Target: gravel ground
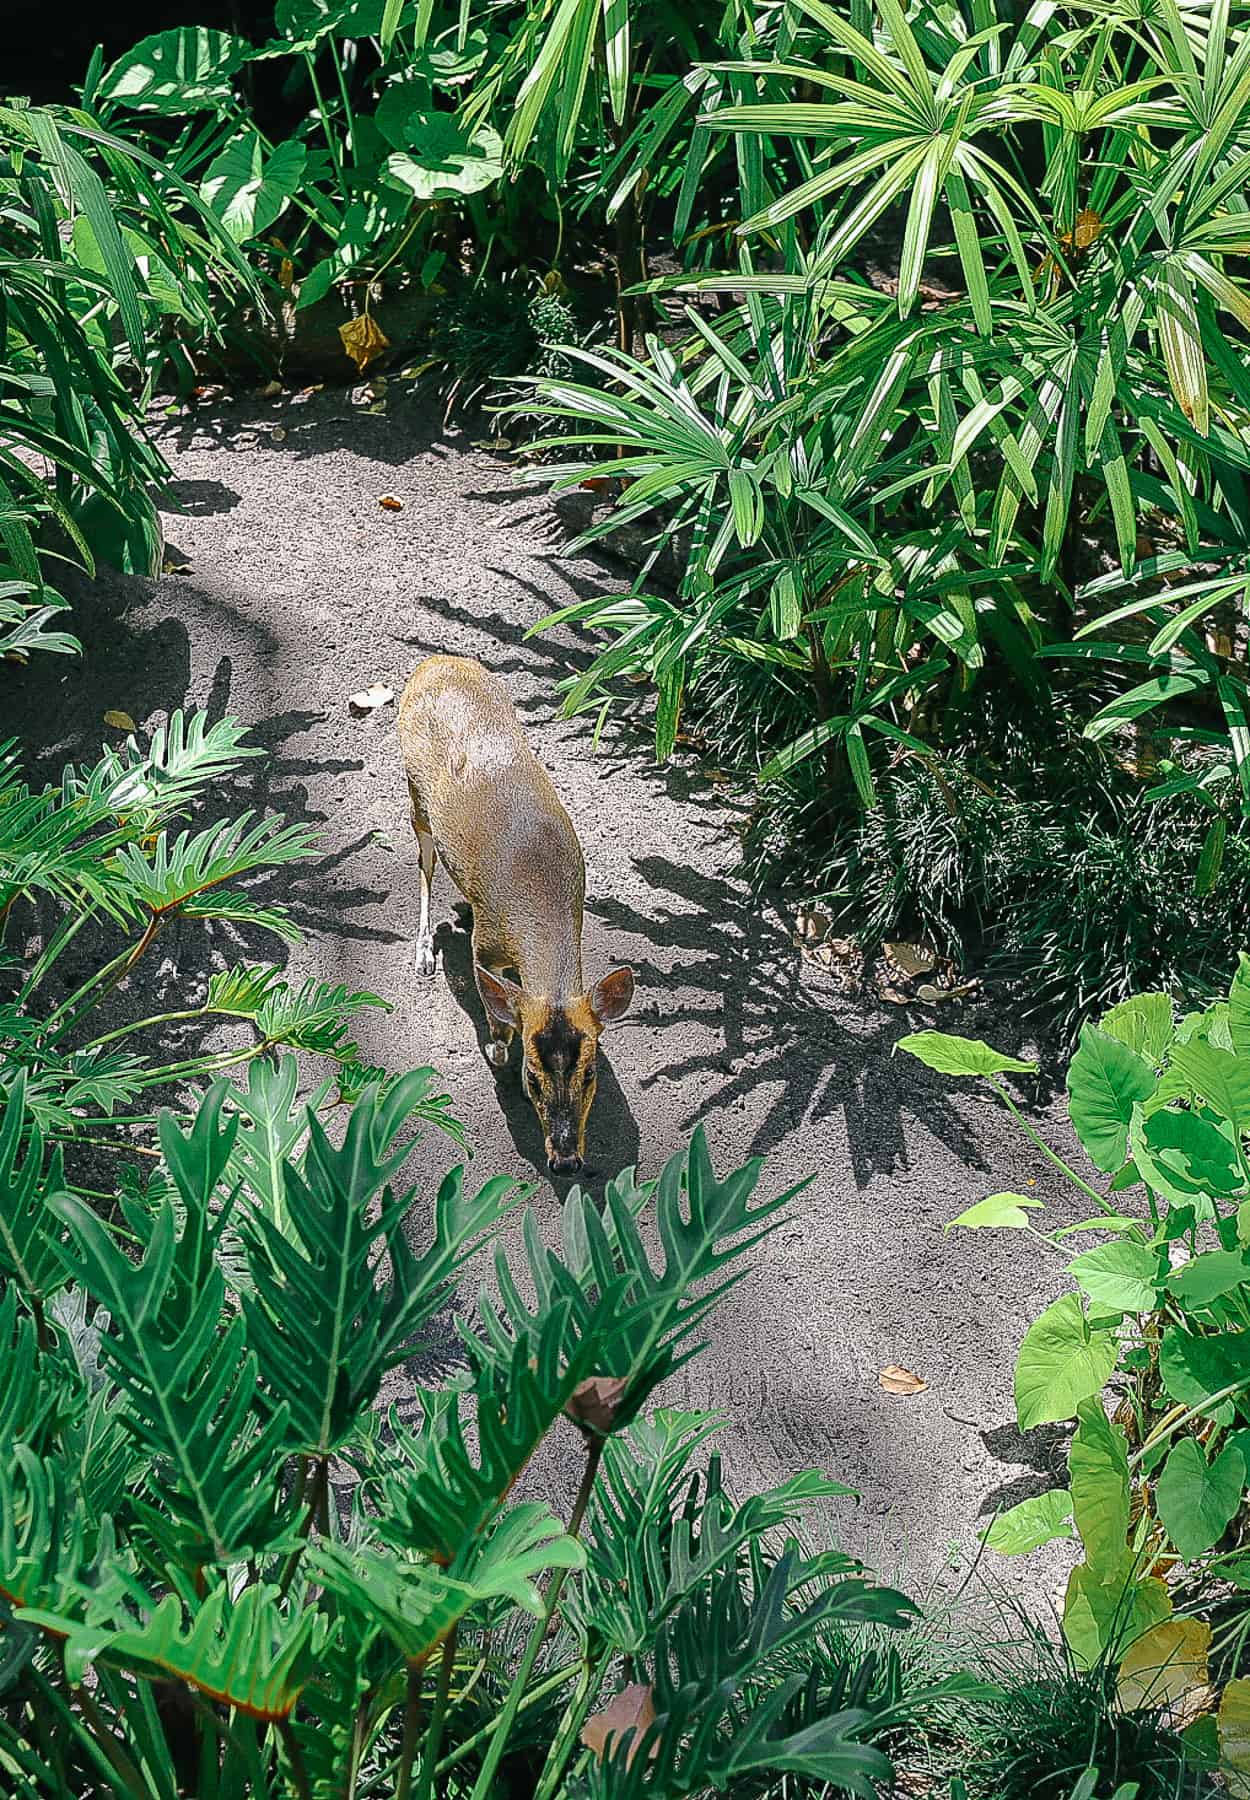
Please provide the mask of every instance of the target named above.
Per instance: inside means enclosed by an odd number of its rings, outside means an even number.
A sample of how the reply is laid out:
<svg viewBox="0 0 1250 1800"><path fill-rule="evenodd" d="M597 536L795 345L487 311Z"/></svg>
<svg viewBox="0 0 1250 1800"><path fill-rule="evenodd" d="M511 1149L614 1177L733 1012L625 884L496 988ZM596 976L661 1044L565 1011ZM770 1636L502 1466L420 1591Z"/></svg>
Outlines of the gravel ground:
<svg viewBox="0 0 1250 1800"><path fill-rule="evenodd" d="M357 720L346 697L379 681L398 691L417 661L433 650L477 656L504 679L579 831L588 863L587 974L627 959L639 977L634 1013L610 1031L588 1146L591 1187L625 1164L653 1175L702 1121L719 1168L762 1154L770 1189L816 1177L712 1322L709 1350L664 1390L666 1403L724 1408L726 1466L738 1490L817 1465L861 1492L833 1521L842 1540L886 1574L950 1584L967 1565L980 1517L1047 1484L1063 1462L1061 1433L1017 1434L1011 1397L1013 1353L1025 1323L1057 1290L1053 1269L1013 1234L943 1234L942 1223L990 1190L1056 1192L1044 1161L996 1108L892 1051L897 1037L932 1018L841 996L829 975L800 958L784 916L751 900L733 877L739 804L691 761L658 772L636 741L592 748L588 725L556 720L557 682L586 663L586 647L569 634L524 638L544 613L621 578L605 566L560 555L545 502L519 491L500 461L440 432L410 399L392 398L385 416L356 408L343 392L254 400L160 420L159 438L172 464L169 561L188 569L153 582L107 575L82 591L77 617L86 660L47 659L0 677L5 730L22 735L38 768L96 753L106 707L150 725L174 707L199 705L246 720L270 756L250 766L221 804L272 807L323 826L323 860L269 885L308 929L290 969L378 992L395 1010L366 1016L359 1038L366 1057L396 1068L435 1064L472 1136L479 1171L544 1172L541 1141L514 1070L498 1085L480 1052L481 1013L471 989L467 932L444 876L438 886L440 974L424 984L410 974L418 879L391 708ZM206 935L180 927L152 986L193 996L212 962ZM1054 1590L1055 1563L995 1564L994 1577L1042 1598ZM964 1008L940 1021L1013 1047L1011 1021ZM884 1394L876 1376L889 1363L917 1371L929 1385L911 1399ZM570 1440L538 1472L542 1487L569 1480ZM535 1202L550 1236L558 1232L557 1202L545 1184ZM442 1138L416 1152L430 1171L452 1159ZM411 1372L398 1373L390 1398L411 1398Z"/></svg>

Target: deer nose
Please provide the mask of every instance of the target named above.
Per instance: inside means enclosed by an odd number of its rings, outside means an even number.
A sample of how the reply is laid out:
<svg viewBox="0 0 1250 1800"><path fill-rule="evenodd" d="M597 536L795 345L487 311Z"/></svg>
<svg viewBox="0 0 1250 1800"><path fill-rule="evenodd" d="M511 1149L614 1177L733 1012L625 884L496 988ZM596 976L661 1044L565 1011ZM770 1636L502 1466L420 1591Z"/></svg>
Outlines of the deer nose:
<svg viewBox="0 0 1250 1800"><path fill-rule="evenodd" d="M567 1155L552 1154L548 1159L548 1166L551 1173L561 1175L572 1175L578 1173L583 1165L582 1158L577 1154Z"/></svg>

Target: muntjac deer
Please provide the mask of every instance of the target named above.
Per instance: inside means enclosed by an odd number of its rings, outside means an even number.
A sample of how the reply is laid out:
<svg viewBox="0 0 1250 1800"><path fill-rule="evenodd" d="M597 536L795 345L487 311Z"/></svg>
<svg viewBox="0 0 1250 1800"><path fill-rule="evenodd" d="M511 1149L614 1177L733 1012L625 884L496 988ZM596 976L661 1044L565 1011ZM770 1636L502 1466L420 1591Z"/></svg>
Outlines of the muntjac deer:
<svg viewBox="0 0 1250 1800"><path fill-rule="evenodd" d="M555 1174L574 1174L583 1164L587 1120L595 1093L598 1041L604 1027L625 1014L633 996L634 974L626 967L613 969L588 990L584 989L581 950L585 871L577 834L546 771L533 752L501 681L472 659L435 655L418 665L401 697L397 722L421 864L420 922L416 950L416 972L428 976L436 970L430 903L436 856L472 908L475 979L491 1032L487 1056L496 1069L505 1066L514 1032L522 1036L524 1086L543 1127L549 1169Z"/></svg>

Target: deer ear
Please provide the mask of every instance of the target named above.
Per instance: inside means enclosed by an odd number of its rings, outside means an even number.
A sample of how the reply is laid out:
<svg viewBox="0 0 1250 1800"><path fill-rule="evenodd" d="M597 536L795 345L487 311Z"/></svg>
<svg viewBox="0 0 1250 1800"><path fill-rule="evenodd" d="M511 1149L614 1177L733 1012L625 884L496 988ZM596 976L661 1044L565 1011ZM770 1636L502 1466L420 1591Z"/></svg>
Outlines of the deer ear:
<svg viewBox="0 0 1250 1800"><path fill-rule="evenodd" d="M522 992L519 986L510 980L487 970L476 964L475 973L477 989L489 1016L499 1025L518 1028L520 1024L519 1004Z"/></svg>
<svg viewBox="0 0 1250 1800"><path fill-rule="evenodd" d="M634 975L632 969L624 966L611 971L597 982L588 995L589 1006L601 1025L606 1025L619 1019L626 1013L632 1001L634 992Z"/></svg>

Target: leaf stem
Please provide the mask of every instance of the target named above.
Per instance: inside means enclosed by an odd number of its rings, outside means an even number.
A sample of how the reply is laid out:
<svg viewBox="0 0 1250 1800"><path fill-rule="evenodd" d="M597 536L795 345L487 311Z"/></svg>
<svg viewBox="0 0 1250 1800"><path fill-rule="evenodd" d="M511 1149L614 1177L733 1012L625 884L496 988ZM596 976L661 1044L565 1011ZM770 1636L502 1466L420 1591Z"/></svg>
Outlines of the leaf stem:
<svg viewBox="0 0 1250 1800"><path fill-rule="evenodd" d="M1165 1441L1193 1419L1203 1415L1224 1401L1250 1388L1250 1377L1246 1377L1227 1386L1174 1416L1176 1409L1163 1420L1129 1459L1130 1468L1137 1466L1151 1448Z"/></svg>
<svg viewBox="0 0 1250 1800"><path fill-rule="evenodd" d="M402 1745L394 1800L410 1800L411 1778L419 1728L420 1698L424 1659L408 1662Z"/></svg>
<svg viewBox="0 0 1250 1800"><path fill-rule="evenodd" d="M554 1572L542 1617L535 1624L520 1665L513 1680L499 1722L499 1728L493 1737L469 1800L487 1800L499 1764L506 1749L524 1691L549 1631L568 1571L562 1568ZM581 1527L602 1456L605 1441L597 1435L589 1439L586 1461L581 1482L567 1529L569 1536L576 1537Z"/></svg>
<svg viewBox="0 0 1250 1800"><path fill-rule="evenodd" d="M1115 1210L1104 1197L1045 1142L1016 1105L1005 1087L992 1076L986 1076L987 1083L999 1097L1028 1136L1047 1158L1096 1203L1106 1216L1114 1216Z"/></svg>
<svg viewBox="0 0 1250 1800"><path fill-rule="evenodd" d="M420 1781L417 1792L418 1800L433 1800L434 1784L439 1753L443 1738L458 1640L458 1626L454 1626L443 1642L439 1676L431 1718L422 1752Z"/></svg>
<svg viewBox="0 0 1250 1800"><path fill-rule="evenodd" d="M289 1716L278 1720L278 1730L291 1765L292 1778L299 1800L313 1800L312 1789L302 1751Z"/></svg>

